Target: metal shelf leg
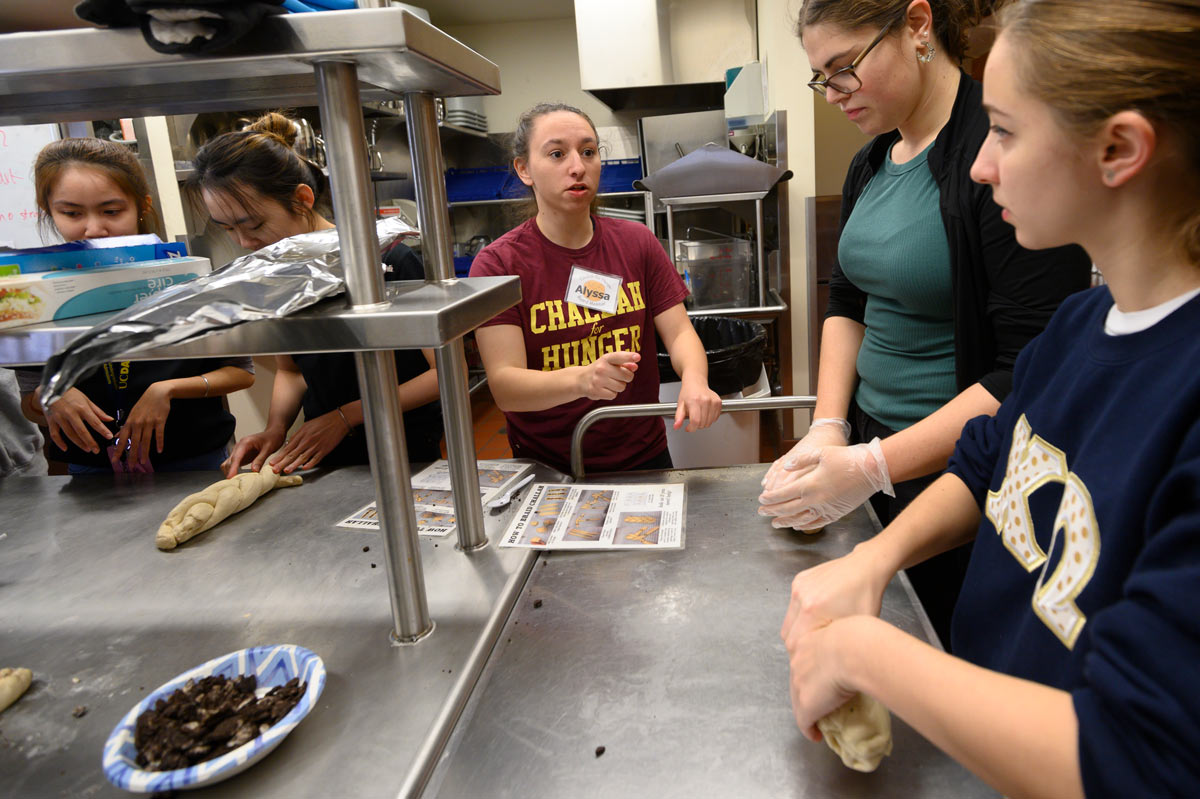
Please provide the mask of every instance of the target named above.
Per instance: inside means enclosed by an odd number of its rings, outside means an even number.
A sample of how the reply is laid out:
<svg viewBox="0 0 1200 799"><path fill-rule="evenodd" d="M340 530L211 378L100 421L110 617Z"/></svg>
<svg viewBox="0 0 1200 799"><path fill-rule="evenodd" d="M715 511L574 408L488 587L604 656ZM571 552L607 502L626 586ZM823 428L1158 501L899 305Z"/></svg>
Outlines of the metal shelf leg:
<svg viewBox="0 0 1200 799"><path fill-rule="evenodd" d="M392 638L401 643L415 642L432 631L425 591L401 411L397 391L397 375L391 351L355 353L384 549L393 622ZM315 65L322 126L325 136L342 260L351 307L367 309L384 301L385 293L366 159L365 140L356 66L351 62L323 61Z"/></svg>
<svg viewBox="0 0 1200 799"><path fill-rule="evenodd" d="M460 337L435 351L452 489L454 497L459 545L465 551L479 550L487 545L482 508L479 498L477 466L463 341ZM442 153L437 123L434 97L426 93L405 93L404 102L422 241L423 257L427 280L445 280L455 278Z"/></svg>

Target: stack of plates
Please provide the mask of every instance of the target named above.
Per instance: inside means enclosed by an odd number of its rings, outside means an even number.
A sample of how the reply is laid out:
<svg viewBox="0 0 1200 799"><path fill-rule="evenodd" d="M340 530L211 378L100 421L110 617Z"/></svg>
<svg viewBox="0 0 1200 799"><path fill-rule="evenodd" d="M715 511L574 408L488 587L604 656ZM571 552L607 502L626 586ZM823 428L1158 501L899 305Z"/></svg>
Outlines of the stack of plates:
<svg viewBox="0 0 1200 799"><path fill-rule="evenodd" d="M482 97L449 97L444 99L444 110L443 119L445 123L485 133L487 132L487 118L483 110Z"/></svg>
<svg viewBox="0 0 1200 799"><path fill-rule="evenodd" d="M606 207L601 206L596 211L597 215L611 218L627 220L644 223L646 216L644 210Z"/></svg>
<svg viewBox="0 0 1200 799"><path fill-rule="evenodd" d="M486 133L487 131L487 119L485 115L467 111L447 109L444 119L445 123Z"/></svg>

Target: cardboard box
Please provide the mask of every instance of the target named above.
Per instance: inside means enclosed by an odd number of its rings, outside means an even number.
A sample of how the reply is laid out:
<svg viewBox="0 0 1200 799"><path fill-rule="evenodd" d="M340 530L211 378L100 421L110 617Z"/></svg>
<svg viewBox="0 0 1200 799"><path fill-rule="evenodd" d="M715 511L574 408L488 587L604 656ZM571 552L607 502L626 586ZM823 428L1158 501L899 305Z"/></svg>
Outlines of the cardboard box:
<svg viewBox="0 0 1200 799"><path fill-rule="evenodd" d="M74 270L104 268L116 265L187 256L187 246L183 243L163 243L153 234L85 240L39 248L0 253L0 276L9 276L59 270Z"/></svg>
<svg viewBox="0 0 1200 799"><path fill-rule="evenodd" d="M0 329L37 324L43 322L123 309L146 297L212 271L208 258L185 256L99 269L54 271L0 278Z"/></svg>

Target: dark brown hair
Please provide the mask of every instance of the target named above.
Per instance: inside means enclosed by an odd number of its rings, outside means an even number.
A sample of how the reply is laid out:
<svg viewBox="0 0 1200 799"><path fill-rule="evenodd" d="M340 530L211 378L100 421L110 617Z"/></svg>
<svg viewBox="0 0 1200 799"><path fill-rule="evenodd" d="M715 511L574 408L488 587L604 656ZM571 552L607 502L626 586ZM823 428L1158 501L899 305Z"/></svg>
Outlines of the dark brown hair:
<svg viewBox="0 0 1200 799"><path fill-rule="evenodd" d="M1039 100L1049 105L1066 127L1084 138L1095 133L1107 120L1120 111L1136 110L1157 126L1169 129L1181 144L1186 165L1178 171L1178 180L1190 180L1193 201L1174 210L1184 249L1192 263L1200 263L1200 81L1200 0L1126 0L1102 4L1087 0L1021 0L1000 12L1001 33L1014 45L1021 85Z"/></svg>
<svg viewBox="0 0 1200 799"><path fill-rule="evenodd" d="M798 37L807 26L825 23L833 24L851 30L863 27L881 28L888 23L898 19L906 12L912 0L804 0L800 10L795 30ZM968 34L973 27L1003 4L1006 0L928 0L933 18L933 34L941 48L956 62L961 62L966 52Z"/></svg>
<svg viewBox="0 0 1200 799"><path fill-rule="evenodd" d="M523 112L519 117L516 128L511 137L509 146L510 166L518 158L528 162L530 155L530 139L537 120L546 115L561 111L576 114L587 122L596 136L599 146L599 137L594 122L583 110L565 103L540 103ZM529 187L527 199L514 210L513 215L519 223L535 216L538 209L534 192ZM591 210L595 211L598 201L594 196Z"/></svg>
<svg viewBox="0 0 1200 799"><path fill-rule="evenodd" d="M187 188L195 197L203 190L225 194L235 199L246 209L254 206L246 194L245 188L252 189L267 199L274 201L293 214L313 220L317 212L295 198L295 189L302 184L310 187L316 199L315 207L328 212L328 180L318 167L298 154L293 148L297 135L296 126L290 118L278 112L268 112L242 130L224 133L205 143L194 157L195 171L187 182Z"/></svg>
<svg viewBox="0 0 1200 799"><path fill-rule="evenodd" d="M162 235L161 222L149 198L150 192L146 176L136 156L125 146L107 140L94 138L67 138L50 143L39 152L34 165L35 196L38 209L38 226L43 236L57 231L50 214L49 197L62 174L71 167L80 167L94 170L111 179L138 209L138 233Z"/></svg>

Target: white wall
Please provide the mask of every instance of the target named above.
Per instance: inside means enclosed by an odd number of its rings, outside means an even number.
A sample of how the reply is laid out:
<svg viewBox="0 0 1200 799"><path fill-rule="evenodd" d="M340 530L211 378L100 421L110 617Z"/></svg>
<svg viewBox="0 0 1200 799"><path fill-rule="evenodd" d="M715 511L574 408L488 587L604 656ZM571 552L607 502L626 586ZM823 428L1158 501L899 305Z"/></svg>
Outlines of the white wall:
<svg viewBox="0 0 1200 799"><path fill-rule="evenodd" d="M806 250L807 237L804 198L816 194L816 147L814 131L814 106L806 84L810 71L799 41L792 33L795 12L789 0L758 0L759 55L767 70L769 109L787 111L788 137L787 163L794 176L782 186L788 197L790 301L793 394L806 394L816 389L808 385L809 363L809 345L808 324L810 302ZM801 435L807 428L809 413L804 411L795 414L796 435Z"/></svg>
<svg viewBox="0 0 1200 799"><path fill-rule="evenodd" d="M806 89L811 94L814 106L814 121L815 153L819 154L815 163L815 191L816 195L840 194L847 170L855 153L870 140L846 116L838 107L829 103L821 96Z"/></svg>
<svg viewBox="0 0 1200 799"><path fill-rule="evenodd" d="M741 66L755 59L756 45L755 0L673 0L669 5L671 60L674 82L688 83L724 81L726 69Z"/></svg>
<svg viewBox="0 0 1200 799"><path fill-rule="evenodd" d="M541 102L566 102L588 113L598 127L635 125L632 120L620 117L581 89L574 17L526 22L445 27L446 32L498 65L500 69L502 94L483 98L489 132L511 132L519 115L534 104Z"/></svg>

